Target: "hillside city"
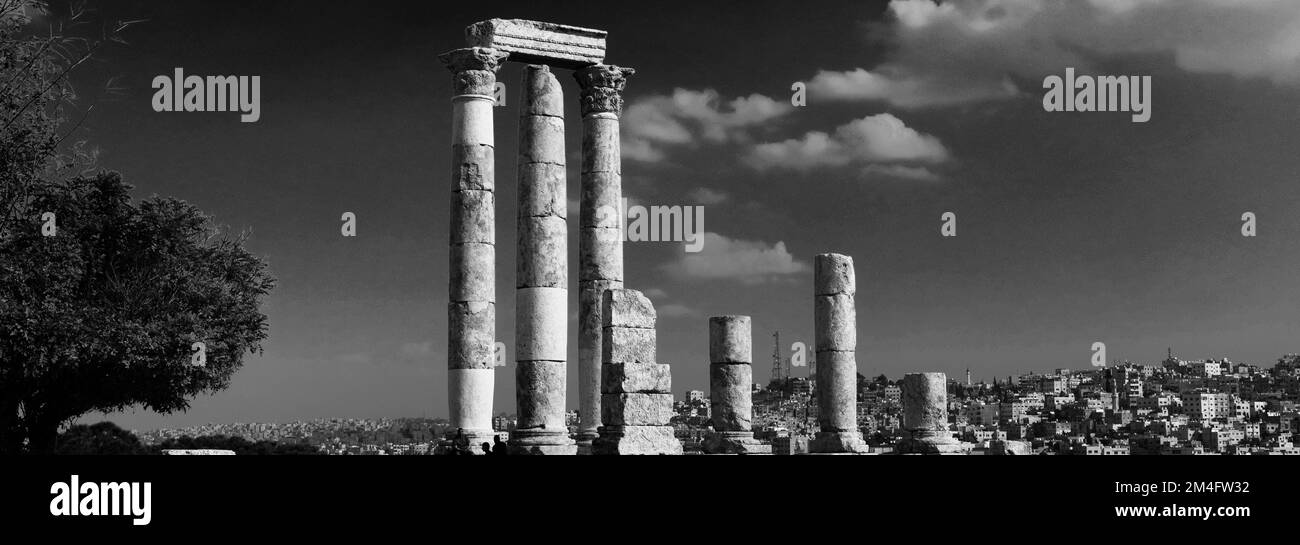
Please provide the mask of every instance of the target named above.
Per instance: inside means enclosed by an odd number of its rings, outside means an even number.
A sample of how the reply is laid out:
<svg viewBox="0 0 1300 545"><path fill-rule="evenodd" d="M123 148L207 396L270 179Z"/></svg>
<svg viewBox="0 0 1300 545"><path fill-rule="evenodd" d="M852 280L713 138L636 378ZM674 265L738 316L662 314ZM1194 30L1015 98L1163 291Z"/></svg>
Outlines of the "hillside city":
<svg viewBox="0 0 1300 545"><path fill-rule="evenodd" d="M973 383L969 376L948 379L949 428L970 455L1255 455L1300 454L1292 438L1300 422L1295 402L1300 395L1300 355L1287 354L1270 367L1219 359L1183 360L1171 354L1158 365L1126 363L1084 370L1057 369L1049 373L1032 373ZM432 455L449 426L447 419L399 418L395 419L327 419L281 423L217 424L134 433L148 446L184 437L223 436L311 447L325 455ZM755 437L771 444L775 454L804 454L818 427L815 362L808 377L776 377L765 387L753 386ZM902 425L901 382L881 375L870 379L858 374L858 419L860 431L874 453L889 454L906 433ZM693 389L674 403L673 427L688 453L700 453L700 443L711 428L709 393ZM510 415L494 417L494 428L506 440L516 424ZM578 428L577 410L566 415L572 433Z"/></svg>

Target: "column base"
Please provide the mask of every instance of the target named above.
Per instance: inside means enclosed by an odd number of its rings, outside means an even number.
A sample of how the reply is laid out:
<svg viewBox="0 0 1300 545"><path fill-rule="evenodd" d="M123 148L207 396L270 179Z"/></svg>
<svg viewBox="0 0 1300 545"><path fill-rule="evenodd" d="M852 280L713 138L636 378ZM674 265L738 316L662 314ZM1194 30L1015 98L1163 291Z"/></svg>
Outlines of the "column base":
<svg viewBox="0 0 1300 545"><path fill-rule="evenodd" d="M481 448L482 443L495 444L494 438L498 435L496 431L490 430L473 430L467 429L462 431L465 439L462 443L470 455L485 455ZM434 450L435 455L455 455L460 454L456 448L457 431L450 431L439 441Z"/></svg>
<svg viewBox="0 0 1300 545"><path fill-rule="evenodd" d="M896 450L901 454L925 454L954 455L967 454L973 445L961 442L953 438L948 431L913 431L911 437L900 440L896 445Z"/></svg>
<svg viewBox="0 0 1300 545"><path fill-rule="evenodd" d="M752 432L712 432L702 442L702 450L708 454L739 454L768 455L772 454L772 447L754 438Z"/></svg>
<svg viewBox="0 0 1300 545"><path fill-rule="evenodd" d="M574 441L568 437L567 431L538 430L516 430L509 441L509 454L514 455L577 455L578 448Z"/></svg>
<svg viewBox="0 0 1300 545"><path fill-rule="evenodd" d="M830 453L863 454L868 453L870 449L862 440L860 434L856 431L844 431L840 432L818 432L809 445L809 453L820 454Z"/></svg>
<svg viewBox="0 0 1300 545"><path fill-rule="evenodd" d="M592 431L580 431L575 436L575 440L577 447L577 455L589 455L593 454L592 447L593 441L599 437L599 433Z"/></svg>
<svg viewBox="0 0 1300 545"><path fill-rule="evenodd" d="M592 446L592 453L597 455L683 455L683 448L681 442L675 438L673 426L607 426L601 428L600 437L594 440Z"/></svg>

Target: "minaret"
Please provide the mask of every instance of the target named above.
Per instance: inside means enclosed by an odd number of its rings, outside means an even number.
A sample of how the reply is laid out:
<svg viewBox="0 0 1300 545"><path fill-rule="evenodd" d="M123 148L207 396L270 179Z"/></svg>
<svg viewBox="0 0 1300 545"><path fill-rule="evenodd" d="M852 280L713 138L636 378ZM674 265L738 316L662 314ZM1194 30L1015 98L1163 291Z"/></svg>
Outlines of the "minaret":
<svg viewBox="0 0 1300 545"><path fill-rule="evenodd" d="M966 372L966 386L968 387L972 386L971 372L969 367L967 367Z"/></svg>

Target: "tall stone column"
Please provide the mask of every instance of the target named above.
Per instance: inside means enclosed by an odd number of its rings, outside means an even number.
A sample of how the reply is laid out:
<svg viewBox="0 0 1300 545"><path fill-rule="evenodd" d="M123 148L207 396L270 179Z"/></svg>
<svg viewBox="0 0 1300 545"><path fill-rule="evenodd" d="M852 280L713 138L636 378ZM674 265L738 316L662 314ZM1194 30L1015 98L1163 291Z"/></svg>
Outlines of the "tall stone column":
<svg viewBox="0 0 1300 545"><path fill-rule="evenodd" d="M902 403L904 411L903 426L910 434L899 447L899 451L904 453L949 454L961 453L963 448L962 444L951 436L948 423L947 394L947 379L945 373L927 372L906 374L903 379L902 394Z"/></svg>
<svg viewBox="0 0 1300 545"><path fill-rule="evenodd" d="M829 253L817 255L815 259L815 343L817 367L816 391L820 408L819 420L820 430L809 446L812 453L859 453L868 450L862 441L857 426L857 369L855 355L856 345L855 278L853 259L849 256Z"/></svg>
<svg viewBox="0 0 1300 545"><path fill-rule="evenodd" d="M747 316L722 316L709 318L710 358L710 397L712 422L714 430L703 442L703 451L713 454L771 454L771 447L753 438L752 430L752 345L751 318Z"/></svg>
<svg viewBox="0 0 1300 545"><path fill-rule="evenodd" d="M580 417L578 443L588 448L597 435L601 420L602 301L605 290L623 288L622 227L619 223L621 200L621 168L619 121L626 78L634 73L633 69L597 64L576 70L575 75L580 87L580 106L583 122L579 240L579 333L578 337Z"/></svg>
<svg viewBox="0 0 1300 545"><path fill-rule="evenodd" d="M519 136L516 301L516 395L518 422L510 441L511 452L517 454L576 454L576 446L569 436L565 420L568 310L567 303L567 214L563 95L559 82L546 65L529 65L524 68Z"/></svg>
<svg viewBox="0 0 1300 545"><path fill-rule="evenodd" d="M448 354L449 399L452 437L463 432L472 450L477 452L479 443L491 440L494 374L495 316L494 150L493 118L495 74L506 54L492 49L475 47L453 50L439 57L453 73L452 122L452 169Z"/></svg>

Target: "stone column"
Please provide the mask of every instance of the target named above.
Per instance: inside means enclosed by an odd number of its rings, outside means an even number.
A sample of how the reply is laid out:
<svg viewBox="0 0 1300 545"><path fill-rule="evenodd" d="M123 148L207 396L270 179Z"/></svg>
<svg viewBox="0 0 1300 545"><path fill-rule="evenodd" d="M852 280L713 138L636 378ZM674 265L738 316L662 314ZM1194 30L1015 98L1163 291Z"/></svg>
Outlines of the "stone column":
<svg viewBox="0 0 1300 545"><path fill-rule="evenodd" d="M588 447L597 436L601 418L602 299L605 290L623 288L622 227L619 223L621 200L621 173L619 121L626 78L634 73L633 69L598 64L576 70L575 75L580 87L580 107L583 120L579 240L579 333L578 337L580 417L578 444Z"/></svg>
<svg viewBox="0 0 1300 545"><path fill-rule="evenodd" d="M910 434L910 438L904 440L898 451L905 453L947 454L962 452L962 445L950 435L948 421L947 398L947 379L944 373L928 372L906 374L903 379L902 394L902 402L904 411L903 426Z"/></svg>
<svg viewBox="0 0 1300 545"><path fill-rule="evenodd" d="M857 387L856 344L855 281L853 259L848 256L830 253L817 255L815 259L815 343L817 367L816 391L819 402L819 431L809 446L812 453L858 453L867 451L857 428L856 393Z"/></svg>
<svg viewBox="0 0 1300 545"><path fill-rule="evenodd" d="M516 302L516 396L518 423L510 441L511 452L517 454L576 454L576 446L569 436L565 420L568 310L567 303L567 211L563 105L563 94L557 79L546 65L529 65L524 68L519 135Z"/></svg>
<svg viewBox="0 0 1300 545"><path fill-rule="evenodd" d="M506 54L487 48L463 48L439 56L453 73L452 122L452 170L448 355L448 372L451 437L463 430L472 450L477 451L479 442L491 441L494 374L495 318L494 148L493 118L495 74Z"/></svg>
<svg viewBox="0 0 1300 545"><path fill-rule="evenodd" d="M771 447L753 438L752 430L752 347L751 318L747 316L720 316L709 319L710 391L711 414L714 431L703 441L703 451L713 454L771 454Z"/></svg>

